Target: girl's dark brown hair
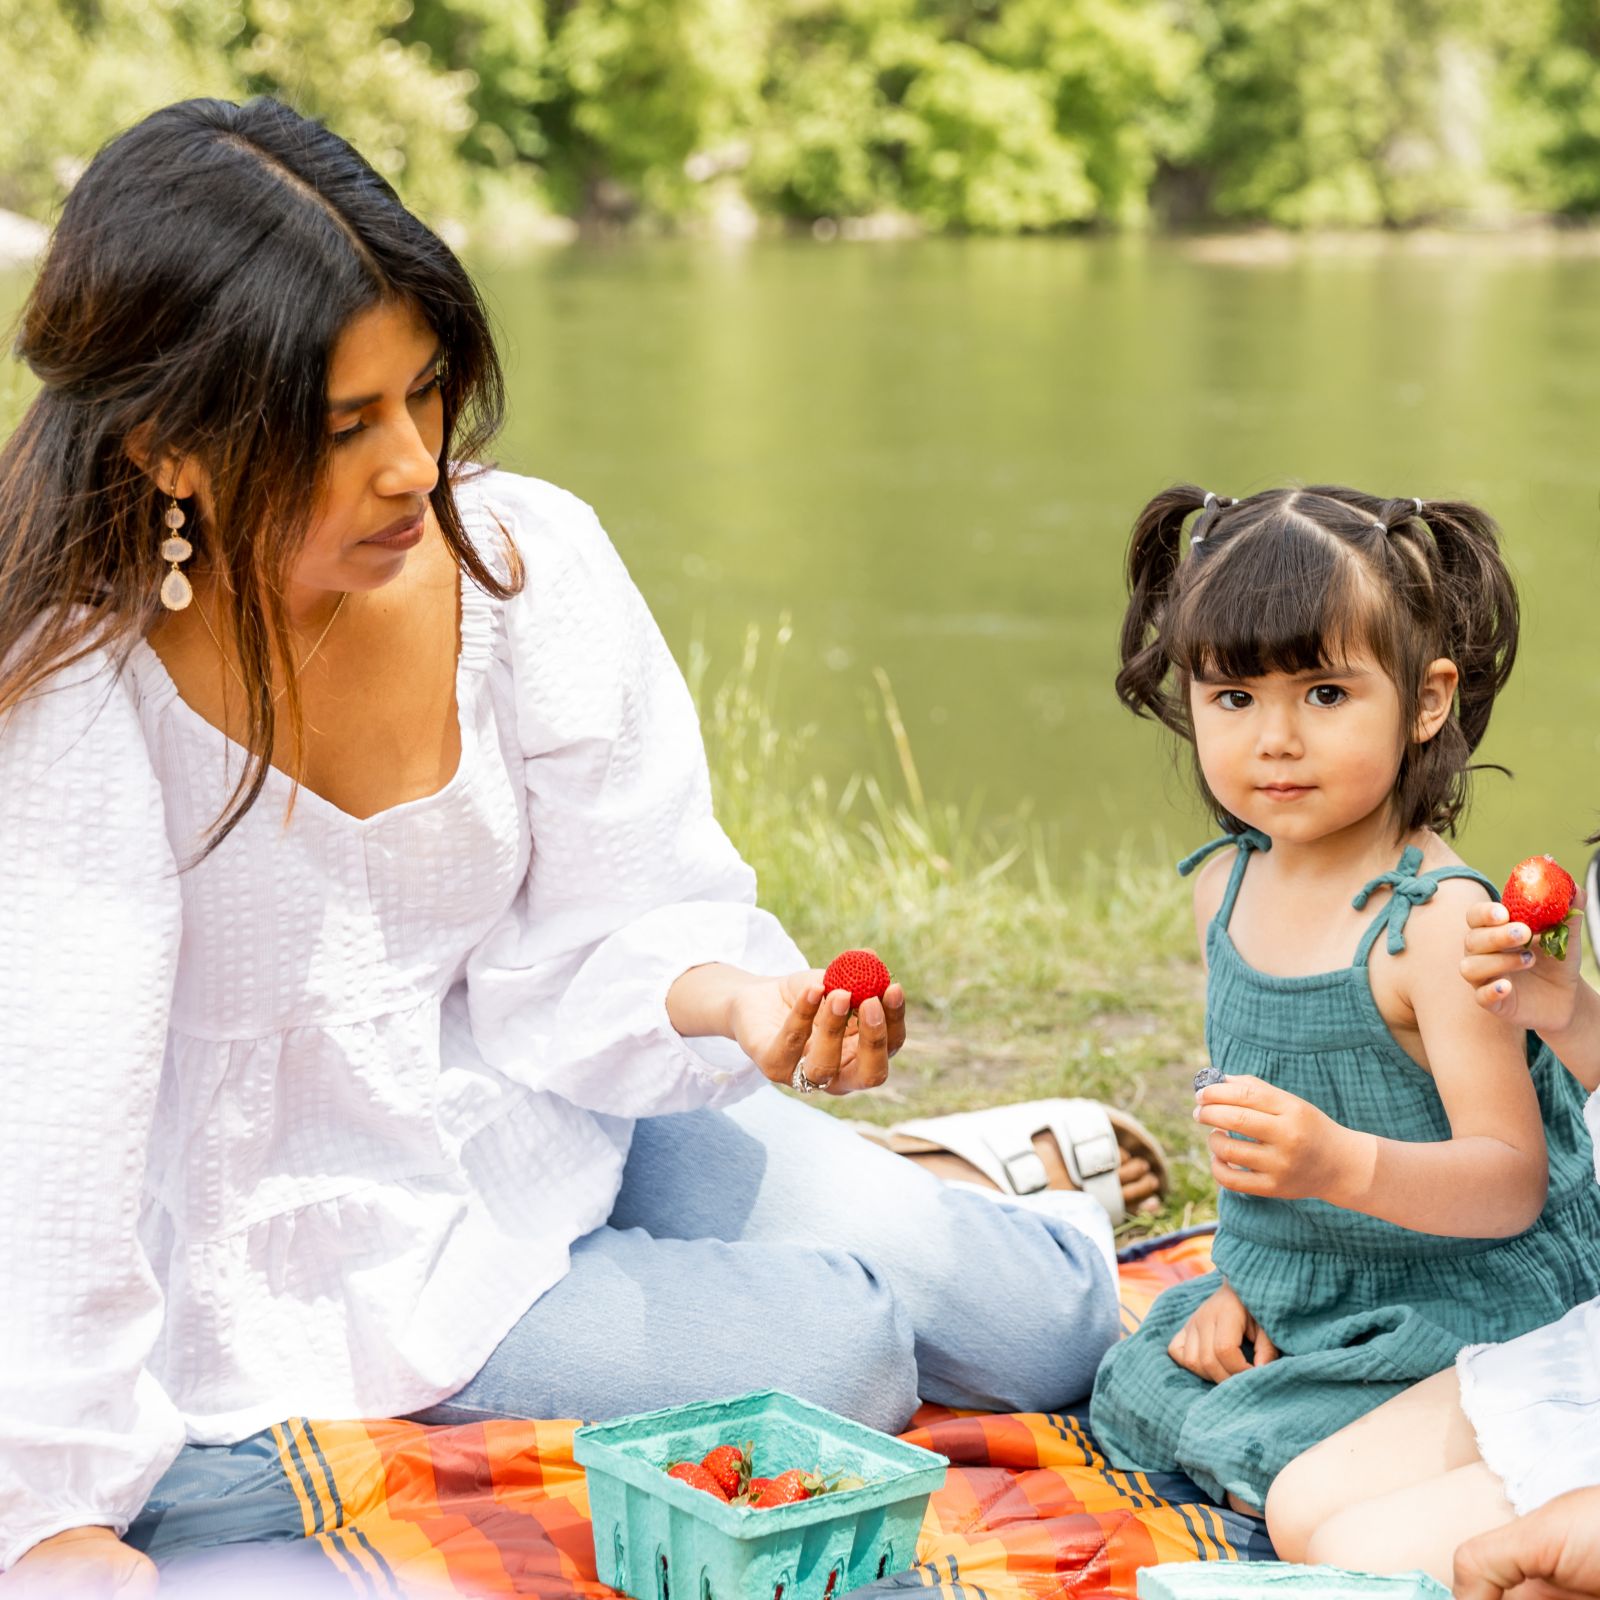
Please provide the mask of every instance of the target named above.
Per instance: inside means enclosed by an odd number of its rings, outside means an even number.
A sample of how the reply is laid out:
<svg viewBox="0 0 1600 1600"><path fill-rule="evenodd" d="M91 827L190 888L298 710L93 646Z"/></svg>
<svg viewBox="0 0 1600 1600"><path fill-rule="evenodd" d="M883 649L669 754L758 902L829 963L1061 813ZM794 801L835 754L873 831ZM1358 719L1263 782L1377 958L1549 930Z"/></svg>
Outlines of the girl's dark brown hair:
<svg viewBox="0 0 1600 1600"><path fill-rule="evenodd" d="M1188 686L1195 676L1227 680L1337 668L1362 647L1371 652L1399 692L1404 727L1416 726L1425 669L1436 658L1450 659L1460 671L1457 697L1448 720L1426 744L1408 738L1394 785L1395 814L1399 828L1453 831L1468 804L1470 762L1514 663L1520 622L1516 590L1500 551L1497 525L1484 511L1464 502L1381 498L1338 486L1274 489L1233 502L1184 483L1150 500L1134 524L1128 555L1129 604L1122 628L1117 694L1134 713L1154 717L1193 745ZM1246 826L1218 804L1195 759L1196 779L1216 819L1230 833ZM1183 527L1192 515L1186 554Z"/></svg>
<svg viewBox="0 0 1600 1600"><path fill-rule="evenodd" d="M164 493L136 461L194 457L209 478L209 516L195 500L184 505L199 567L213 571L246 684L248 761L207 846L215 848L259 795L276 735L271 660L294 661L283 597L289 568L314 517L330 458L326 381L333 343L354 315L381 302L410 302L436 333L443 354L444 462L476 459L500 426L504 384L483 304L460 262L345 140L269 98L244 104L194 99L157 111L103 147L69 196L23 315L15 349L42 386L0 455L0 717L63 667L101 648L119 662L160 616ZM457 565L484 590L504 599L521 587L520 568L499 580L463 530L448 472L441 472L430 504ZM297 751L304 733L299 688L290 672L285 705Z"/></svg>

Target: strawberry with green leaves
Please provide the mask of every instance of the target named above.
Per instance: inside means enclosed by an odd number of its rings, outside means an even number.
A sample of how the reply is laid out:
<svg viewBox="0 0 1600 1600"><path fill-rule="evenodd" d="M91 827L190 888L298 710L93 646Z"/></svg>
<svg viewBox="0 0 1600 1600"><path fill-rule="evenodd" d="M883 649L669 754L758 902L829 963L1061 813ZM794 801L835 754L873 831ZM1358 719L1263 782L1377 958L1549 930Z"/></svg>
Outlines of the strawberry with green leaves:
<svg viewBox="0 0 1600 1600"><path fill-rule="evenodd" d="M800 1502L811 1498L823 1488L823 1480L815 1474L803 1472L799 1469L789 1469L763 1482L759 1489L753 1488L748 1504L758 1509L766 1509Z"/></svg>
<svg viewBox="0 0 1600 1600"><path fill-rule="evenodd" d="M738 1445L725 1443L716 1446L703 1457L700 1464L715 1480L729 1501L745 1493L750 1483L752 1444Z"/></svg>
<svg viewBox="0 0 1600 1600"><path fill-rule="evenodd" d="M1502 895L1502 901L1513 922L1524 924L1548 956L1564 961L1568 943L1568 919L1577 890L1575 880L1547 854L1529 858L1513 868Z"/></svg>
<svg viewBox="0 0 1600 1600"><path fill-rule="evenodd" d="M741 1503L756 1509L768 1509L801 1502L812 1498L864 1487L866 1481L857 1475L840 1473L826 1478L820 1471L809 1472L798 1469L789 1469L773 1477L750 1477L746 1495Z"/></svg>

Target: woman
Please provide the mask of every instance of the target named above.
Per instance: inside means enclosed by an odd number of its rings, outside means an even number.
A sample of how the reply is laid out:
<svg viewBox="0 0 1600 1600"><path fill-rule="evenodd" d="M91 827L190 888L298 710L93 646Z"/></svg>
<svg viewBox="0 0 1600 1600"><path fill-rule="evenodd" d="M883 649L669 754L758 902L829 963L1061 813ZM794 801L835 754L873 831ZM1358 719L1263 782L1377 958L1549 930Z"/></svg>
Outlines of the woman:
<svg viewBox="0 0 1600 1600"><path fill-rule="evenodd" d="M902 1426L919 1395L962 1406L1054 1407L1081 1394L1116 1325L1111 1272L1068 1206L998 1204L933 1177L760 1083L847 1093L882 1082L905 1029L898 985L850 1022L773 918L754 908L754 880L713 820L695 715L660 636L591 511L552 486L469 468L499 420L501 379L479 299L457 261L344 142L281 106L193 101L162 110L107 146L71 195L26 313L18 347L43 387L0 458L0 944L6 978L0 1137L0 1566L89 1589L148 1581L145 1561L117 1538L183 1444L233 1442L287 1415L608 1415L774 1383L886 1428Z"/></svg>

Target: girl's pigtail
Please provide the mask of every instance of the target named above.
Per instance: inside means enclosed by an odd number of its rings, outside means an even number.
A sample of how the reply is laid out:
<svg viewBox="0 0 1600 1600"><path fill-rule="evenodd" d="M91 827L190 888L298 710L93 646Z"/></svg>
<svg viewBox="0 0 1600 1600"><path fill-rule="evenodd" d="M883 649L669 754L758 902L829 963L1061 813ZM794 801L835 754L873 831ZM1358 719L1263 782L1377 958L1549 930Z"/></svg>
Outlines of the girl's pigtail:
<svg viewBox="0 0 1600 1600"><path fill-rule="evenodd" d="M1386 502L1379 515L1393 538L1407 539L1428 569L1428 608L1437 631L1439 652L1454 662L1459 674L1455 714L1427 745L1409 748L1399 776L1397 799L1407 826L1452 832L1467 808L1472 767L1470 758L1486 732L1494 702L1509 679L1518 643L1519 607L1515 587L1500 550L1498 527L1486 511L1463 501L1414 501Z"/></svg>
<svg viewBox="0 0 1600 1600"><path fill-rule="evenodd" d="M1460 501L1424 502L1422 518L1432 534L1439 578L1439 615L1446 632L1445 651L1460 671L1459 705L1461 726L1469 750L1475 750L1486 732L1494 702L1508 682L1518 649L1520 610L1515 586L1502 554L1498 527L1493 518L1476 506Z"/></svg>
<svg viewBox="0 0 1600 1600"><path fill-rule="evenodd" d="M1188 516L1207 507L1207 494L1192 484L1178 484L1153 497L1135 520L1129 547L1127 571L1129 602L1122 626L1120 648L1121 667L1115 683L1119 699L1137 715L1149 715L1181 734L1187 732L1187 706L1169 683L1172 663L1161 640L1161 623L1175 587L1182 560L1182 529Z"/></svg>

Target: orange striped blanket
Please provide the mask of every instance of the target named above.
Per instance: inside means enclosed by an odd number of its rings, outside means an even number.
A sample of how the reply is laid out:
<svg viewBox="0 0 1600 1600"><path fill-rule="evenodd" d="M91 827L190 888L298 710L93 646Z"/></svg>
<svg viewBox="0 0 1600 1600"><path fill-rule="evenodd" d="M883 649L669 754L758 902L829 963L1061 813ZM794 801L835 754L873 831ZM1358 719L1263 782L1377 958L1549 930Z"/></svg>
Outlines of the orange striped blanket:
<svg viewBox="0 0 1600 1600"><path fill-rule="evenodd" d="M433 1428L395 1421L291 1421L233 1447L196 1453L190 1479L147 1508L128 1536L162 1564L164 1594L252 1594L329 1595L615 1596L597 1580L584 1479L572 1456L573 1421L544 1421ZM947 1484L930 1502L913 1569L856 1592L857 1600L925 1589L976 1600L1107 1600L1134 1595L1136 1570L1157 1561L1270 1558L1271 1548L1258 1526L1207 1501L1188 1479L1112 1471L1077 1416L960 1414L925 1406L905 1437L951 1458ZM1210 1267L1210 1231L1196 1230L1124 1252L1121 1275L1125 1328L1135 1327L1162 1288Z"/></svg>

